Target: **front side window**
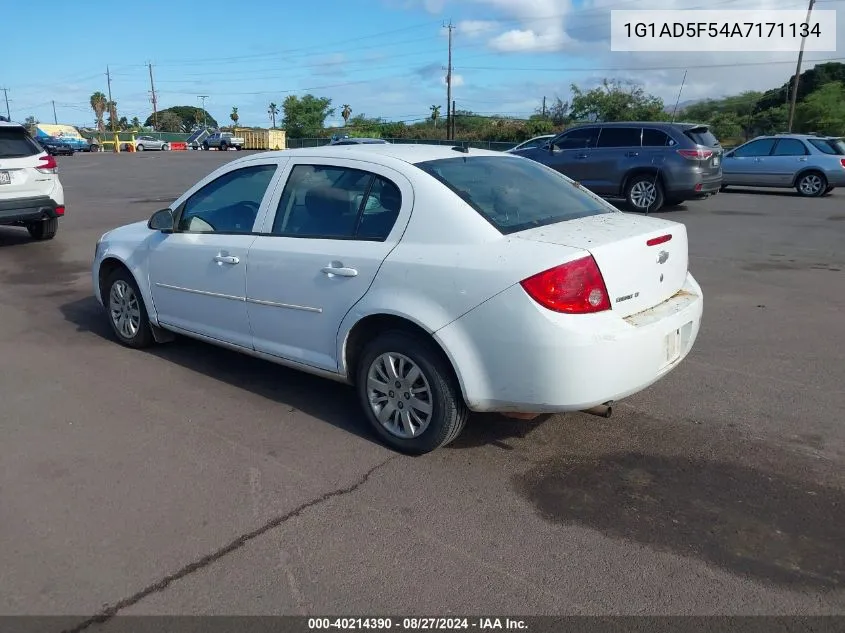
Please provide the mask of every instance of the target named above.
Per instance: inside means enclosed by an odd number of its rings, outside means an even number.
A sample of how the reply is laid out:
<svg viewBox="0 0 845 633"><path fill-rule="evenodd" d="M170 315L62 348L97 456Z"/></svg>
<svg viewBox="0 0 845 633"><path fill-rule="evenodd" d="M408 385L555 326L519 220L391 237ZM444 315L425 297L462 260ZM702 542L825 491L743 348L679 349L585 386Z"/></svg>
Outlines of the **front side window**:
<svg viewBox="0 0 845 633"><path fill-rule="evenodd" d="M352 239L385 241L398 217L402 199L399 188L387 178L362 170L342 167L318 165L296 165L292 170L280 200L272 228L272 234L279 236L330 239Z"/></svg>
<svg viewBox="0 0 845 633"><path fill-rule="evenodd" d="M579 128L565 133L556 140L554 144L555 149L583 149L595 147L599 134L598 128L592 127L588 128Z"/></svg>
<svg viewBox="0 0 845 633"><path fill-rule="evenodd" d="M758 139L738 148L734 151L733 155L737 157L755 157L768 156L773 148L776 141L775 139Z"/></svg>
<svg viewBox="0 0 845 633"><path fill-rule="evenodd" d="M252 231L261 203L277 167L274 163L236 169L219 177L192 195L185 203L179 217L178 230L182 232L248 233Z"/></svg>
<svg viewBox="0 0 845 633"><path fill-rule="evenodd" d="M420 163L416 166L446 186L504 235L540 226L596 215L617 212L613 207L588 193L557 172L534 161L509 154L501 157L484 156L440 159Z"/></svg>

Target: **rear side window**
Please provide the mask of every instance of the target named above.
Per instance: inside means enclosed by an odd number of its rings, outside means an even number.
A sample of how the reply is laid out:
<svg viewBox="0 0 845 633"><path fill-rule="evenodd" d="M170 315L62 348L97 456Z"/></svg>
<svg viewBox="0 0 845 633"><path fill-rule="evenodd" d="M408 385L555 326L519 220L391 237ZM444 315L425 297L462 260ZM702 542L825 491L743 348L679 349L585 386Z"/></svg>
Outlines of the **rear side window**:
<svg viewBox="0 0 845 633"><path fill-rule="evenodd" d="M41 148L33 141L29 135L23 128L13 127L0 127L0 158L18 158L36 155L42 152Z"/></svg>
<svg viewBox="0 0 845 633"><path fill-rule="evenodd" d="M441 159L419 163L415 165L445 185L502 233L506 235L536 227L596 215L617 212L612 207L582 190L559 173L532 160L507 155L502 157L484 156Z"/></svg>
<svg viewBox="0 0 845 633"><path fill-rule="evenodd" d="M797 139L780 139L771 155L778 156L799 156L806 155L807 151L803 143Z"/></svg>
<svg viewBox="0 0 845 633"><path fill-rule="evenodd" d="M845 155L845 142L839 139L810 139L809 142L813 147L826 154L833 155Z"/></svg>
<svg viewBox="0 0 845 633"><path fill-rule="evenodd" d="M601 130L597 145L598 148L616 148L637 147L641 147L641 128L617 127L606 127Z"/></svg>
<svg viewBox="0 0 845 633"><path fill-rule="evenodd" d="M701 126L688 129L684 131L684 134L696 144L706 147L714 147L719 146L719 141L709 130L706 126Z"/></svg>
<svg viewBox="0 0 845 633"><path fill-rule="evenodd" d="M668 147L676 145L676 142L663 131L655 129L647 128L643 129L642 142L642 147Z"/></svg>

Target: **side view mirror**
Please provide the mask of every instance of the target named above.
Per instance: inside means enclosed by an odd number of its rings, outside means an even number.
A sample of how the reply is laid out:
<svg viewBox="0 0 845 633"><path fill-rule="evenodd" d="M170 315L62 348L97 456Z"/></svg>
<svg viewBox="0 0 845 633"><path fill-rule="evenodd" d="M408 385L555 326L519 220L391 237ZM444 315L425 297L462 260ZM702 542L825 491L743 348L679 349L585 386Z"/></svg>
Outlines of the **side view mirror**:
<svg viewBox="0 0 845 633"><path fill-rule="evenodd" d="M174 219L172 210L168 208L157 211L153 214L148 222L148 229L164 232L172 232L174 227Z"/></svg>

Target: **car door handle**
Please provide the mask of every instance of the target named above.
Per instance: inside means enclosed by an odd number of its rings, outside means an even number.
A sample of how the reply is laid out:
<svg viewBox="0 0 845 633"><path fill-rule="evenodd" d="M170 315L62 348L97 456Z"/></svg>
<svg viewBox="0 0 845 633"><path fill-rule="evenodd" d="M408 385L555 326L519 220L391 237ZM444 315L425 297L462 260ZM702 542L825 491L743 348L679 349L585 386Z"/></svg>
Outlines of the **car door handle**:
<svg viewBox="0 0 845 633"><path fill-rule="evenodd" d="M585 159L589 156L586 154L578 154L574 156L577 159Z"/></svg>
<svg viewBox="0 0 845 633"><path fill-rule="evenodd" d="M328 266L323 268L322 267L322 272L330 276L350 277L354 277L358 275L358 271L356 269L345 267L338 267Z"/></svg>
<svg viewBox="0 0 845 633"><path fill-rule="evenodd" d="M808 159L805 157L801 157L797 160L799 160L799 162L807 162Z"/></svg>
<svg viewBox="0 0 845 633"><path fill-rule="evenodd" d="M639 152L628 152L624 155L626 155L626 157L635 157L639 156Z"/></svg>
<svg viewBox="0 0 845 633"><path fill-rule="evenodd" d="M227 256L219 254L214 257L214 261L220 264L230 264L234 265L239 263L239 258L234 256Z"/></svg>

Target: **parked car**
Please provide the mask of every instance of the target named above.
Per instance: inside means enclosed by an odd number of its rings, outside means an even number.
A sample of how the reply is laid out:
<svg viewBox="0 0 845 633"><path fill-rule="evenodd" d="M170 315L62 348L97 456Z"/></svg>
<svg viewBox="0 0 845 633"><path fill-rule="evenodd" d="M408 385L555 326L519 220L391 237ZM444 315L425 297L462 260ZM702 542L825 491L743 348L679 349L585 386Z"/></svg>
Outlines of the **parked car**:
<svg viewBox="0 0 845 633"><path fill-rule="evenodd" d="M216 132L209 135L202 143L202 147L205 151L215 147L221 151L225 151L232 147L239 151L243 148L245 139L237 136L229 132Z"/></svg>
<svg viewBox="0 0 845 633"><path fill-rule="evenodd" d="M546 145L549 141L555 137L554 133L549 135L543 135L535 137L525 141L506 151L510 153L519 152L527 149L540 148Z"/></svg>
<svg viewBox="0 0 845 633"><path fill-rule="evenodd" d="M50 240L57 234L58 220L65 212L63 187L59 179L56 159L36 142L22 125L0 121L0 225L24 226L32 238L39 240Z"/></svg>
<svg viewBox="0 0 845 633"><path fill-rule="evenodd" d="M69 144L57 138L47 137L41 137L36 140L45 150L49 154L53 156L62 155L66 155L73 156L75 152L74 148Z"/></svg>
<svg viewBox="0 0 845 633"><path fill-rule="evenodd" d="M366 145L375 144L389 144L387 140L372 138L358 138L345 136L347 137L339 138L330 142L329 145L357 145L368 144Z"/></svg>
<svg viewBox="0 0 845 633"><path fill-rule="evenodd" d="M609 416L612 401L638 392L667 375L690 352L699 331L703 301L701 289L688 270L687 231L681 223L626 214L548 167L507 153L444 146L380 144L267 152L236 160L217 169L149 219L112 230L97 241L92 271L93 289L119 342L138 349L182 334L355 386L365 416L382 439L398 451L420 454L449 443L460 434L470 410L516 414L587 410Z"/></svg>
<svg viewBox="0 0 845 633"><path fill-rule="evenodd" d="M170 144L166 141L147 135L143 135L136 138L136 150L139 151L151 150L168 151L170 150Z"/></svg>
<svg viewBox="0 0 845 633"><path fill-rule="evenodd" d="M201 129L193 132L186 141L186 145L192 149L197 150L201 147L204 140L210 135L210 131L206 129Z"/></svg>
<svg viewBox="0 0 845 633"><path fill-rule="evenodd" d="M781 134L769 136L760 136L724 154L722 190L730 186L746 186L784 188L795 188L800 195L807 197L818 197L828 194L838 186L845 186L845 143L841 138L798 134Z"/></svg>
<svg viewBox="0 0 845 633"><path fill-rule="evenodd" d="M575 180L595 193L608 198L624 198L632 209L641 212L655 212L663 207L716 194L720 188L722 180L721 159L722 147L707 126L688 123L642 122L616 122L580 125L557 135L547 146L520 151L518 155L543 163Z"/></svg>

